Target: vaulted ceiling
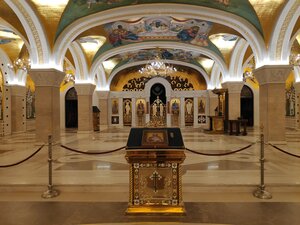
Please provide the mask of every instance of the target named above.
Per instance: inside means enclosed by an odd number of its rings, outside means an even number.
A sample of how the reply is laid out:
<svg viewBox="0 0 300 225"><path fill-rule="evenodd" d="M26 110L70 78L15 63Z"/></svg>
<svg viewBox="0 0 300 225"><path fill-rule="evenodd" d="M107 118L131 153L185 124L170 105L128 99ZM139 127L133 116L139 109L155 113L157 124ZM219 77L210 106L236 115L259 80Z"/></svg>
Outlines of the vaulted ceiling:
<svg viewBox="0 0 300 225"><path fill-rule="evenodd" d="M75 75L76 81L95 82L98 88L107 90L114 76L120 78L120 73L127 68L141 66L158 55L172 65L180 65L184 68L188 66L199 71L206 79L208 88L217 87L223 80L241 80L245 70L254 68L269 63L289 63L290 56L300 54L300 0L170 0L166 1L146 0L33 0L5 0L0 2L0 55L2 64L2 74L6 64L12 64L19 59L30 59L32 68L45 67L54 67ZM4 79L11 84L17 71L9 71L13 74ZM17 78L19 82L27 80Z"/></svg>

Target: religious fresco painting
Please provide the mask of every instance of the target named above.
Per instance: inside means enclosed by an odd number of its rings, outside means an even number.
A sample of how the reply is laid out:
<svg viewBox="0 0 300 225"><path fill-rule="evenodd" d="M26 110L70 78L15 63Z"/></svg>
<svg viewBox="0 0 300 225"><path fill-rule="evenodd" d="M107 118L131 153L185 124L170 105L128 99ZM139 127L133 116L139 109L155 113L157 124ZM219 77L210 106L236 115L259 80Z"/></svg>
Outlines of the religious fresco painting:
<svg viewBox="0 0 300 225"><path fill-rule="evenodd" d="M116 47L120 46L129 42L136 42L154 40L169 40L186 42L192 44L199 46L209 46L209 42L208 35L211 29L213 24L211 22L198 20L194 19L188 19L183 21L177 20L171 17L146 17L136 22L131 22L119 21L111 23L105 25L105 29L108 33L109 41L112 46Z"/></svg>
<svg viewBox="0 0 300 225"><path fill-rule="evenodd" d="M171 120L172 127L173 126L179 126L179 121L180 105L180 99L176 98L172 98L174 99L171 99L170 104L170 111L172 115Z"/></svg>
<svg viewBox="0 0 300 225"><path fill-rule="evenodd" d="M144 99L137 99L136 104L136 111L138 122L138 126L143 126L145 125L145 121L146 107L146 100Z"/></svg>
<svg viewBox="0 0 300 225"><path fill-rule="evenodd" d="M202 97L200 98L198 98L198 114L205 114L206 102L206 98Z"/></svg>
<svg viewBox="0 0 300 225"><path fill-rule="evenodd" d="M66 27L76 20L83 17L99 12L119 7L126 6L141 4L158 3L170 3L190 5L201 6L216 9L222 10L236 15L241 17L247 20L261 33L263 33L261 25L258 17L251 3L247 0L184 0L73 0L69 1L60 20L56 34L56 39ZM158 22L154 19L152 27L160 31L165 29L164 24L159 24L160 20ZM136 39L137 38L133 36L129 38ZM192 33L196 31L191 30ZM137 35L134 31L133 34ZM125 30L127 29L122 26Z"/></svg>
<svg viewBox="0 0 300 225"><path fill-rule="evenodd" d="M185 125L188 126L192 126L194 122L194 103L193 98L185 98Z"/></svg>
<svg viewBox="0 0 300 225"><path fill-rule="evenodd" d="M131 126L132 122L132 103L131 99L123 99L123 120L124 126Z"/></svg>
<svg viewBox="0 0 300 225"><path fill-rule="evenodd" d="M190 63L194 63L202 54L197 52L191 51L187 51L180 49L157 48L156 48L154 49L145 49L136 51L132 51L116 55L117 56L113 57L120 61L126 61L126 63L138 62L139 61L153 60L157 57L158 57L164 60L174 60L186 62Z"/></svg>
<svg viewBox="0 0 300 225"><path fill-rule="evenodd" d="M31 119L35 118L35 87L34 83L29 75L27 75L26 88L26 117L27 119Z"/></svg>
<svg viewBox="0 0 300 225"><path fill-rule="evenodd" d="M119 106L118 101L120 101L116 98L114 99L112 99L111 102L112 108L111 106L111 111L113 115L115 115L119 113Z"/></svg>
<svg viewBox="0 0 300 225"><path fill-rule="evenodd" d="M296 117L295 116L295 110L296 94L294 85L295 83L295 79L293 74L290 74L288 78L287 77L286 86L286 116Z"/></svg>

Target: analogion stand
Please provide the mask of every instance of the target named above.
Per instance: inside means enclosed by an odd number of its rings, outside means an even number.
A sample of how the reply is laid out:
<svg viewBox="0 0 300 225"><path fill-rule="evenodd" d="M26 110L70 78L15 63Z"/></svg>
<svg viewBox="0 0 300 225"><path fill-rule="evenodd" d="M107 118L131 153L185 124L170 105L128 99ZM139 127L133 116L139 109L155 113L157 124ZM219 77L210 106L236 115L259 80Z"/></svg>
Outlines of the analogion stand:
<svg viewBox="0 0 300 225"><path fill-rule="evenodd" d="M126 213L129 214L150 214L154 213L159 214L171 214L184 215L185 211L182 196L182 176L181 165L185 159L184 148L181 132L179 128L132 128L128 140L126 154L126 159L130 165L130 183L129 204Z"/></svg>

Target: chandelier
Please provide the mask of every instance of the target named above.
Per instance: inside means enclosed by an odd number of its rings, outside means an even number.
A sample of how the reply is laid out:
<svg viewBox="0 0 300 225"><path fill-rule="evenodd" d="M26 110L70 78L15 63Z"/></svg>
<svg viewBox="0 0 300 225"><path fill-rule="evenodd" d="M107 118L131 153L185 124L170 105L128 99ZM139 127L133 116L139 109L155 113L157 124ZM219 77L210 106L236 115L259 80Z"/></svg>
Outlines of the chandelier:
<svg viewBox="0 0 300 225"><path fill-rule="evenodd" d="M138 72L148 77L159 76L166 76L171 74L175 72L177 72L177 68L171 65L166 64L163 59L158 56L157 55L154 59L149 61L145 66L138 70Z"/></svg>
<svg viewBox="0 0 300 225"><path fill-rule="evenodd" d="M9 64L8 62L7 66L9 69L22 70L26 71L31 68L31 63L30 59L19 58L17 59L12 63L14 64Z"/></svg>

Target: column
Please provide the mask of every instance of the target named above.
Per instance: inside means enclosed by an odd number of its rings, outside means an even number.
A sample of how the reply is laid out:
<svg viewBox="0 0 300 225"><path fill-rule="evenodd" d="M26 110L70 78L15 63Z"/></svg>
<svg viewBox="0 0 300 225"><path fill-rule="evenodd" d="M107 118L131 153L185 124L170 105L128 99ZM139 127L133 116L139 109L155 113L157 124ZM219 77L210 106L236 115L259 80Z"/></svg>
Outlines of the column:
<svg viewBox="0 0 300 225"><path fill-rule="evenodd" d="M36 127L36 137L37 141L48 142L48 135L52 135L54 141L59 143L60 139L60 85L66 73L53 69L31 69L29 73L35 84L36 89L35 93Z"/></svg>
<svg viewBox="0 0 300 225"><path fill-rule="evenodd" d="M180 112L179 117L180 115L180 120L179 124L181 127L185 127L185 99L186 98L182 97L180 99Z"/></svg>
<svg viewBox="0 0 300 225"><path fill-rule="evenodd" d="M296 129L300 129L300 82L296 82L295 85L295 94L296 98L295 107L296 125Z"/></svg>
<svg viewBox="0 0 300 225"><path fill-rule="evenodd" d="M228 101L228 119L230 120L234 120L238 119L239 116L240 118L240 113L241 105L240 107L241 97L241 91L244 84L242 83L244 82L224 82L226 83L222 83L222 87L228 89L228 99L225 100Z"/></svg>
<svg viewBox="0 0 300 225"><path fill-rule="evenodd" d="M95 90L95 85L93 84L76 84L75 82L75 88L77 93L78 101L78 133L89 133L93 132L93 111L92 109L93 103L92 99L94 90Z"/></svg>
<svg viewBox="0 0 300 225"><path fill-rule="evenodd" d="M10 86L11 90L11 116L12 126L11 124L12 133L21 133L26 131L26 88L25 86L21 86L15 85L17 86Z"/></svg>
<svg viewBox="0 0 300 225"><path fill-rule="evenodd" d="M215 116L215 110L217 106L218 108L218 95L214 94L210 89L208 92L209 104L206 104L206 109L208 106L208 111L207 115L210 116Z"/></svg>
<svg viewBox="0 0 300 225"><path fill-rule="evenodd" d="M193 110L194 122L193 127L197 127L199 126L198 119L198 97L194 97L193 100Z"/></svg>
<svg viewBox="0 0 300 225"><path fill-rule="evenodd" d="M100 126L103 125L107 126L109 124L108 121L109 116L108 113L108 109L110 109L108 105L108 101L109 91L96 91L96 92L98 96L99 101L100 115Z"/></svg>
<svg viewBox="0 0 300 225"><path fill-rule="evenodd" d="M266 65L253 71L255 76L259 83L259 107L260 123L264 126L265 142L284 142L285 140L285 83L288 76L291 70L291 66L287 65Z"/></svg>
<svg viewBox="0 0 300 225"><path fill-rule="evenodd" d="M131 124L132 123L131 127L136 127L138 123L137 124L137 119L136 104L136 98L132 98L131 104L132 104L131 110L132 116L132 120Z"/></svg>
<svg viewBox="0 0 300 225"><path fill-rule="evenodd" d="M166 110L165 108L166 112L166 121L167 127L168 127L172 126L171 121L171 112L169 110L171 98L170 96L167 96L166 103Z"/></svg>

